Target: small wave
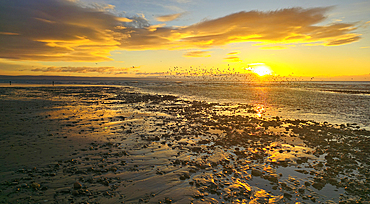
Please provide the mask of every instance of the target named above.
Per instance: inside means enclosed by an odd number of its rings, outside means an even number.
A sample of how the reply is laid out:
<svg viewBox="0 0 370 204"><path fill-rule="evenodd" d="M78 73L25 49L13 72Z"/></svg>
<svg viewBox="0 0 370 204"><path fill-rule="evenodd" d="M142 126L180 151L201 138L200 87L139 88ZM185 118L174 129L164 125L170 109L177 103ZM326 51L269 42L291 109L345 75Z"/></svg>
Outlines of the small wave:
<svg viewBox="0 0 370 204"><path fill-rule="evenodd" d="M329 89L331 90L324 90L322 91L331 92L337 93L352 94L361 94L370 95L370 91L362 90L333 90Z"/></svg>

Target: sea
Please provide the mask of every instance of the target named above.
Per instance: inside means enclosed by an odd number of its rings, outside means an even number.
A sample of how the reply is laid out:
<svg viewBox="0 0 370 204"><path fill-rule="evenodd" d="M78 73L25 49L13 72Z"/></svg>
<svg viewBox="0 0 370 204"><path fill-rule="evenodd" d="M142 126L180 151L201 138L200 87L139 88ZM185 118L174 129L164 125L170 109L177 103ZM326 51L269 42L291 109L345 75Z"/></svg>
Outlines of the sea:
<svg viewBox="0 0 370 204"><path fill-rule="evenodd" d="M22 87L59 86L112 86L133 87L135 91L153 94L158 94L175 95L182 99L187 100L205 101L211 103L244 104L248 104L254 107L256 111L256 117L270 118L278 116L283 119L292 119L309 120L317 122L326 122L336 125L343 125L360 129L370 130L370 81L252 81L242 81L238 80L234 81L208 80L198 80L175 78L78 78L70 78L65 78L0 78L0 87Z"/></svg>

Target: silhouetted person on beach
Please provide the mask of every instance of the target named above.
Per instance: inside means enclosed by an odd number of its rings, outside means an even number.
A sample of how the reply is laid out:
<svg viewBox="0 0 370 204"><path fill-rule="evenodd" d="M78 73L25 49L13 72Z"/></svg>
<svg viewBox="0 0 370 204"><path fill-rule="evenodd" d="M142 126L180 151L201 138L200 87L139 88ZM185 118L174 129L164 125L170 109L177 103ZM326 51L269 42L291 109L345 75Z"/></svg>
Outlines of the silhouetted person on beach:
<svg viewBox="0 0 370 204"><path fill-rule="evenodd" d="M11 85L11 81L9 81L10 86Z"/></svg>

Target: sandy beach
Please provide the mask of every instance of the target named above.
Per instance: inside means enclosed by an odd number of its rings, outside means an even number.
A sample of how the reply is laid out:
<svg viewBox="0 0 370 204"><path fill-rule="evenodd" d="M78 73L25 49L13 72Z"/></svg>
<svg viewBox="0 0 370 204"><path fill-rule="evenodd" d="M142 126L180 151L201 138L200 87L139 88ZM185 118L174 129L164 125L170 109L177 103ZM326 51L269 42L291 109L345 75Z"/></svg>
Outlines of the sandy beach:
<svg viewBox="0 0 370 204"><path fill-rule="evenodd" d="M312 121L283 119L276 117L265 118L259 117L254 107L246 104L211 103L185 100L169 95L148 94L140 93L129 87L113 86L52 86L47 87L0 87L0 127L1 131L0 146L0 203L370 203L370 132L359 128L352 124L334 125Z"/></svg>

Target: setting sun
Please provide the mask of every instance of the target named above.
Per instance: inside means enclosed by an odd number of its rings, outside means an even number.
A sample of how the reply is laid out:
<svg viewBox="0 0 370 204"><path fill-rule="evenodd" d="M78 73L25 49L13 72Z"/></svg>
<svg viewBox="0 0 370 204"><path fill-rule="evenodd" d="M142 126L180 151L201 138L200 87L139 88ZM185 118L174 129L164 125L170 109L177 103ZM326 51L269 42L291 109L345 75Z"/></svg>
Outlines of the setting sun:
<svg viewBox="0 0 370 204"><path fill-rule="evenodd" d="M271 75L272 71L266 66L259 66L253 69L254 74L255 73L260 76Z"/></svg>
<svg viewBox="0 0 370 204"><path fill-rule="evenodd" d="M250 71L260 76L271 75L272 73L271 69L263 63L252 63L254 64L249 64L247 69L246 67L246 70Z"/></svg>

